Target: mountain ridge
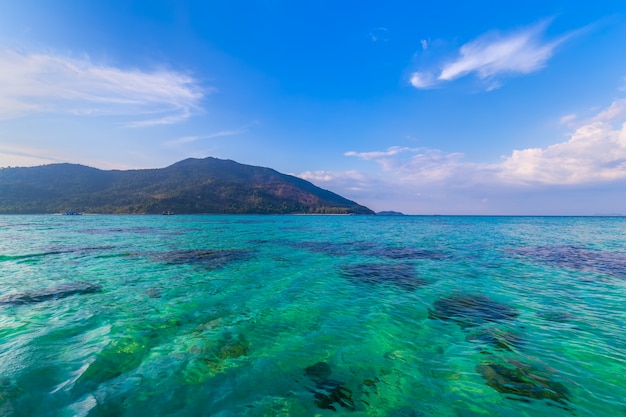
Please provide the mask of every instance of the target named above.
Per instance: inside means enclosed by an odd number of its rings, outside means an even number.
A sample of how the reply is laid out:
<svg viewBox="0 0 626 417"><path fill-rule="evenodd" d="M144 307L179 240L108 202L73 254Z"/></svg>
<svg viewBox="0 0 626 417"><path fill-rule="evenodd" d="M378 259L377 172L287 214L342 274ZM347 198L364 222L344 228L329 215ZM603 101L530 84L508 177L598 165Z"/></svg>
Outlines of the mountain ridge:
<svg viewBox="0 0 626 417"><path fill-rule="evenodd" d="M370 209L328 190L323 189L301 178L281 173L271 168L241 164L234 161L208 157L203 159L187 158L163 168L124 170L103 170L79 164L62 163L30 167L0 169L0 214L27 214L64 212L68 210L89 213L157 214L163 212L187 213L258 214L312 213L345 214L375 214Z"/></svg>

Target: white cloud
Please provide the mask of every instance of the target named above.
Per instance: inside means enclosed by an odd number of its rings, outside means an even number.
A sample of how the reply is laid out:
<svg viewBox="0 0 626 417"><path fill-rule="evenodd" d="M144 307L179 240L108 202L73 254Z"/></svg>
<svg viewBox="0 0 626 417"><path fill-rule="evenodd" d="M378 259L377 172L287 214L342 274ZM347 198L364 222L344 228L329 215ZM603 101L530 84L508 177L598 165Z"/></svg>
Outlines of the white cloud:
<svg viewBox="0 0 626 417"><path fill-rule="evenodd" d="M470 74L475 74L479 79L490 80L487 90L492 90L500 86L500 82L494 82L492 78L506 74L528 74L542 69L553 55L554 49L572 35L565 35L550 41L544 41L542 38L548 22L544 21L532 26L512 33L504 34L497 32L491 32L463 45L460 49L458 57L442 65L441 71L418 71L413 73L410 79L413 86L417 88L430 88L438 83L451 81Z"/></svg>
<svg viewBox="0 0 626 417"><path fill-rule="evenodd" d="M376 210L398 210L407 213L438 214L506 214L589 215L612 212L623 213L626 204L626 137L626 108L623 101L617 100L604 110L597 112L596 116L577 123L569 139L543 148L530 148L515 150L495 163L477 163L468 161L462 153L451 153L435 149L394 146L381 151L358 152L350 151L343 155L377 163L381 169L365 174L358 171L338 172L319 171L301 173L301 177Z"/></svg>
<svg viewBox="0 0 626 417"><path fill-rule="evenodd" d="M407 147L393 146L384 151L366 152L360 152L350 151L343 154L346 156L355 156L361 159L368 160L373 160L380 164L385 170L393 169L403 162L395 156L410 151L415 150Z"/></svg>
<svg viewBox="0 0 626 417"><path fill-rule="evenodd" d="M355 170L335 172L331 171L308 171L297 174L292 174L326 189L332 190L347 198L357 201L361 203L380 200L385 202L396 190L387 188L387 184L379 176L374 177Z"/></svg>
<svg viewBox="0 0 626 417"><path fill-rule="evenodd" d="M246 128L240 128L242 129L228 130L224 130L213 133L206 135L194 135L182 137L176 139L165 143L166 146L173 146L185 144L194 142L200 140L212 139L214 138L232 136L239 135L247 132L249 130Z"/></svg>
<svg viewBox="0 0 626 417"><path fill-rule="evenodd" d="M484 175L483 171L491 171L491 167L468 163L463 161L464 155L460 153L447 153L437 149L399 147L395 146L381 152L346 152L345 156L354 156L366 160L373 160L380 164L385 171L391 171L388 177L398 184L410 184L419 185L440 183L448 181L465 182L476 179L478 175ZM395 157L404 151L406 153L402 158Z"/></svg>
<svg viewBox="0 0 626 417"><path fill-rule="evenodd" d="M18 167L37 166L56 163L64 163L73 160L73 155L57 149L44 148L33 146L29 146L0 144L0 167ZM102 169L132 169L137 168L136 165L129 165L118 163L112 163L105 160L86 158L81 163L91 166L96 166Z"/></svg>
<svg viewBox="0 0 626 417"><path fill-rule="evenodd" d="M361 152L349 151L344 154L347 156L356 156L363 159L368 160L378 160L383 159L387 157L392 156L411 150L411 148L405 147L396 146L392 146L385 151L365 152Z"/></svg>
<svg viewBox="0 0 626 417"><path fill-rule="evenodd" d="M64 162L60 155L56 155L54 151L28 146L21 146L2 144L0 147L0 167L6 167L10 166L14 167L19 166L29 166L49 164L53 163ZM40 156L42 155L49 155L47 156Z"/></svg>
<svg viewBox="0 0 626 417"><path fill-rule="evenodd" d="M550 146L544 149L532 148L521 150L516 150L499 165L499 178L506 182L535 183L549 185L570 185L611 181L626 178L626 123L616 129L606 122L593 121L579 127L568 141Z"/></svg>
<svg viewBox="0 0 626 417"><path fill-rule="evenodd" d="M512 186L534 185L551 186L591 184L626 179L626 100L617 100L593 118L579 125L569 140L543 148L531 148L516 150L499 162L490 164L466 162L462 153L447 153L439 150L423 148L391 147L385 151L363 152L350 151L344 155L379 162L385 171L391 171L393 180L397 184L430 185L444 184L452 187Z"/></svg>
<svg viewBox="0 0 626 417"><path fill-rule="evenodd" d="M609 122L624 117L626 114L626 99L620 99L615 101L606 109L602 111L597 115L593 119L593 121L604 122Z"/></svg>
<svg viewBox="0 0 626 417"><path fill-rule="evenodd" d="M25 53L13 50L2 50L0 56L0 117L5 119L46 112L79 115L122 115L140 119L129 123L129 127L137 127L177 123L189 117L192 111L198 108L200 100L212 89L201 89L191 76L171 70L163 69L148 72L139 70L128 70L93 63L89 58L76 58L40 53Z"/></svg>
<svg viewBox="0 0 626 417"><path fill-rule="evenodd" d="M560 119L560 123L563 124L569 124L574 121L577 117L577 115L575 114L567 114L569 115L562 116Z"/></svg>
<svg viewBox="0 0 626 417"><path fill-rule="evenodd" d="M420 89L426 89L430 88L435 87L438 83L434 75L426 72L415 72L411 74L410 82L413 87Z"/></svg>
<svg viewBox="0 0 626 417"><path fill-rule="evenodd" d="M308 171L295 175L308 181L323 182L350 181L365 181L369 178L363 174L355 170L340 172L322 171Z"/></svg>
<svg viewBox="0 0 626 417"><path fill-rule="evenodd" d="M426 39L422 39L420 42L423 50L427 50L428 48L428 41Z"/></svg>

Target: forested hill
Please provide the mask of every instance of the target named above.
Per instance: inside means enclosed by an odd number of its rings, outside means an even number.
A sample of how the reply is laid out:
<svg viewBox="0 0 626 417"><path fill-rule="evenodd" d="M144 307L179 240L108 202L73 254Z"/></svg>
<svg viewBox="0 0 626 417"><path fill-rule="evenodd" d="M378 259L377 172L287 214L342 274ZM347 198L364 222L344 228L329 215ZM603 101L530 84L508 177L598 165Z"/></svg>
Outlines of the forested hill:
<svg viewBox="0 0 626 417"><path fill-rule="evenodd" d="M374 214L371 210L329 191L320 188L305 180L267 168L245 165L229 160L206 158L184 160L162 169L120 170L103 170L75 164L54 164L36 167L0 169L0 214L13 214L58 213L71 210L86 213L139 213L154 214L169 211L179 214L188 213L291 213Z"/></svg>

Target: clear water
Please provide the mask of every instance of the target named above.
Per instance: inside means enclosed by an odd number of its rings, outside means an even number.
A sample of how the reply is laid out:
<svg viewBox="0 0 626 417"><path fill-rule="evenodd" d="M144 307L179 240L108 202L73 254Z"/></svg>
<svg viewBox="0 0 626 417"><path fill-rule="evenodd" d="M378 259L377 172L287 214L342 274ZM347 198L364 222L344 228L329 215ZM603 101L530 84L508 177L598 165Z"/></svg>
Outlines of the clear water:
<svg viewBox="0 0 626 417"><path fill-rule="evenodd" d="M485 416L626 416L626 218L291 216L0 216L0 416Z"/></svg>

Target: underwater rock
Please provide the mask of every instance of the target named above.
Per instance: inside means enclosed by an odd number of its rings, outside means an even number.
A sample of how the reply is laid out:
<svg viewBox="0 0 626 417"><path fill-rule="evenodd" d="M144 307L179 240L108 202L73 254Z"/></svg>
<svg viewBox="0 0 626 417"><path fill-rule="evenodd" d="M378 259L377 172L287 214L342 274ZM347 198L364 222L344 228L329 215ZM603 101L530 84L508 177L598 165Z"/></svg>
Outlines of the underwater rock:
<svg viewBox="0 0 626 417"><path fill-rule="evenodd" d="M104 382L118 377L137 368L148 353L151 347L151 342L149 338L144 336L132 335L134 336L126 336L112 341L108 344L98 353L93 361L81 375L78 379L72 391L78 397L87 392L91 391Z"/></svg>
<svg viewBox="0 0 626 417"><path fill-rule="evenodd" d="M504 304L495 301L485 296L478 294L473 295L457 295L440 299L433 304L434 309L429 311L429 318L454 321L462 327L469 327L476 326L491 322L510 320L514 319L519 314L516 309Z"/></svg>
<svg viewBox="0 0 626 417"><path fill-rule="evenodd" d="M359 253L371 251L376 249L376 244L369 242L324 242L307 241L303 242L292 242L286 243L295 248L304 249L313 252L336 256L345 256L351 253L359 252Z"/></svg>
<svg viewBox="0 0 626 417"><path fill-rule="evenodd" d="M371 251L370 255L396 260L401 259L424 260L422 259L437 260L445 260L450 258L450 255L442 251L421 249L409 247L384 247Z"/></svg>
<svg viewBox="0 0 626 417"><path fill-rule="evenodd" d="M564 385L557 381L553 381L547 373L531 365L515 360L506 360L510 367L500 363L484 363L476 367L476 371L487 381L487 385L502 393L511 394L528 398L551 400L563 404L565 401L569 401L569 391Z"/></svg>
<svg viewBox="0 0 626 417"><path fill-rule="evenodd" d="M572 246L545 246L527 247L519 248L509 251L509 253L528 257L545 264L584 271L612 275L619 278L626 279L626 252L617 252L590 250L582 247L571 245Z"/></svg>
<svg viewBox="0 0 626 417"><path fill-rule="evenodd" d="M247 356L249 351L249 344L242 334L234 338L230 332L226 332L220 341L214 343L211 339L207 338L202 341L201 345L192 347L190 353L195 356L189 360L184 372L184 378L186 383L192 385L199 384L219 373L224 371L228 368L236 365L235 359Z"/></svg>
<svg viewBox="0 0 626 417"><path fill-rule="evenodd" d="M347 388L343 382L335 380L329 378L332 373L331 367L326 362L319 362L306 368L305 373L315 383L315 387L311 391L314 396L316 405L321 409L328 409L337 411L337 405L344 408L354 411L356 408L352 396L352 392Z"/></svg>
<svg viewBox="0 0 626 417"><path fill-rule="evenodd" d="M248 259L251 251L245 250L232 249L230 250L180 250L168 252L156 255L156 259L170 265L177 265L188 264L201 266L207 269L217 269L222 268L231 263Z"/></svg>
<svg viewBox="0 0 626 417"><path fill-rule="evenodd" d="M98 352L93 357L86 368L77 380L71 391L78 397L93 390L101 384L137 369L148 355L153 347L158 345L163 340L169 338L178 331L181 325L181 321L175 317L156 321L139 321L133 324L125 324L115 328L111 332L111 340Z"/></svg>
<svg viewBox="0 0 626 417"><path fill-rule="evenodd" d="M323 242L309 241L307 242L286 242L288 245L318 253L322 253L335 256L345 256L353 253L357 253L368 256L398 260L420 260L424 259L439 260L449 259L450 255L442 251L425 249L420 249L409 247L386 247L374 242L361 241L351 242Z"/></svg>
<svg viewBox="0 0 626 417"><path fill-rule="evenodd" d="M347 388L343 382L330 379L324 379L317 382L313 392L315 400L315 404L322 409L329 409L337 411L335 404L337 404L341 407L354 411L356 408L353 400L352 399L352 392Z"/></svg>
<svg viewBox="0 0 626 417"><path fill-rule="evenodd" d="M155 287L151 287L147 289L145 293L149 298L160 298L162 294L160 289Z"/></svg>
<svg viewBox="0 0 626 417"><path fill-rule="evenodd" d="M391 412L388 417L425 417L425 414L410 407L406 406L405 406Z"/></svg>
<svg viewBox="0 0 626 417"><path fill-rule="evenodd" d="M466 337L466 341L471 342L476 342L490 346L496 349L512 351L515 348L520 347L523 343L522 338L518 335L510 332L492 328L487 328L472 332Z"/></svg>
<svg viewBox="0 0 626 417"><path fill-rule="evenodd" d="M7 377L0 377L0 416L10 416L15 415L17 401L25 392Z"/></svg>
<svg viewBox="0 0 626 417"><path fill-rule="evenodd" d="M416 275L413 265L407 264L363 263L365 264L348 265L342 266L342 274L354 282L372 284L390 284L406 290L414 290L429 283Z"/></svg>
<svg viewBox="0 0 626 417"><path fill-rule="evenodd" d="M551 310L548 310L537 313L538 316L545 320L558 323L567 323L575 320L576 318L573 314L565 311Z"/></svg>
<svg viewBox="0 0 626 417"><path fill-rule="evenodd" d="M97 284L79 281L79 282L68 283L38 291L14 294L5 296L0 298L0 304L17 305L31 304L68 297L73 295L94 293L102 291L102 286Z"/></svg>
<svg viewBox="0 0 626 417"><path fill-rule="evenodd" d="M231 358L238 358L243 356L247 356L248 352L248 344L242 339L238 339L236 340L232 340L225 342L220 348L217 357L223 360Z"/></svg>
<svg viewBox="0 0 626 417"><path fill-rule="evenodd" d="M305 371L306 375L313 380L321 380L329 378L332 373L331 367L325 362L317 362L317 363L306 368Z"/></svg>

